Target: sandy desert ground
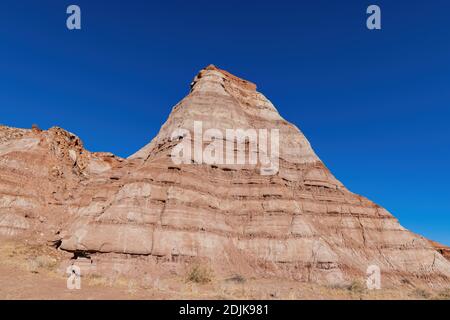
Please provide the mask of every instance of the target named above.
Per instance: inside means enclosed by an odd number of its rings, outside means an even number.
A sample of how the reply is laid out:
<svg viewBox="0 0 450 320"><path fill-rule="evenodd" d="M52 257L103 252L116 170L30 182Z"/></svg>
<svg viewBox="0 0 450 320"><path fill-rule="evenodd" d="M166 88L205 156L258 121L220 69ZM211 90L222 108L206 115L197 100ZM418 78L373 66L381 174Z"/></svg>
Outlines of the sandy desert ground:
<svg viewBox="0 0 450 320"><path fill-rule="evenodd" d="M67 258L65 253L43 245L25 245L12 241L3 241L0 246L0 299L62 299L66 300L89 299L359 299L450 299L450 289L437 291L405 285L401 288L385 288L368 291L365 287L362 279L346 287L336 287L322 286L280 279L244 279L239 277L219 278L209 275L204 280L201 276L193 279L192 274L168 276L150 283L144 279L128 280L122 277L103 277L100 273L82 277L82 286L80 290L68 290L66 284L66 275L61 271L60 264Z"/></svg>

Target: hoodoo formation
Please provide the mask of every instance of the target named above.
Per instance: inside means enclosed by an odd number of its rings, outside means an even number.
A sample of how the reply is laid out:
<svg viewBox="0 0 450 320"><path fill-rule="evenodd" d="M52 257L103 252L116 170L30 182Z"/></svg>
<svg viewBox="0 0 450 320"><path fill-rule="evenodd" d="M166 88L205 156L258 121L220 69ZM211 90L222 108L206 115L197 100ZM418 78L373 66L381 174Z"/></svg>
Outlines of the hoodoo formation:
<svg viewBox="0 0 450 320"><path fill-rule="evenodd" d="M346 189L331 173L317 156L300 130L282 118L270 101L257 91L254 84L213 66L201 70L192 83L190 93L176 105L157 136L147 145L126 160L107 153L92 153L86 150L78 137L60 128L41 131L0 127L0 236L39 242L55 243L59 250L73 252L76 257L87 253L105 273L112 266L111 261L124 273L169 269L175 272L185 263L197 259L207 260L218 274L249 274L256 277L285 277L308 282L331 284L345 283L365 274L369 265L378 265L383 275L383 283L419 282L432 286L442 286L450 284L450 262L443 255L449 248L435 246L430 241L403 228L394 216L375 203ZM261 175L259 166L196 163L192 153L192 163L175 164L171 158L171 151L180 141L172 139L172 133L180 128L192 130L196 121L202 122L203 130L252 129L279 129L279 170L274 175Z"/></svg>

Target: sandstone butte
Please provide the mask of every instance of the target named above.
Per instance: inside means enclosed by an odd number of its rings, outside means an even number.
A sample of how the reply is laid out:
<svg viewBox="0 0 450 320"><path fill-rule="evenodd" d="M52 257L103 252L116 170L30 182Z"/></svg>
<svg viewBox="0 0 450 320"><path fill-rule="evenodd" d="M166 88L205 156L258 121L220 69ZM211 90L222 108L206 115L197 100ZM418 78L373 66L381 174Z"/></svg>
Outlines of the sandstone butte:
<svg viewBox="0 0 450 320"><path fill-rule="evenodd" d="M0 233L2 238L32 243L50 243L58 250L72 253L74 258L90 257L99 271L107 273L114 268L126 274L148 272L178 272L182 266L190 261L207 261L217 274L239 274L262 278L279 277L321 284L342 284L364 276L369 265L379 265L383 276L383 284L419 283L434 287L447 287L450 282L449 248L426 239L403 228L391 213L364 197L351 192L335 178L315 153L306 138L297 127L283 119L269 100L256 90L256 85L210 65L194 77L189 94L176 105L157 136L147 145L126 160L109 153L93 153L84 149L81 140L73 134L57 127L41 130L34 126L31 130L0 126ZM171 140L171 134L177 128L193 129L193 121L203 121L203 129L216 128L223 130L230 128L278 128L280 133L280 168L275 176L262 176L256 166L240 165L174 164L169 155L176 142Z"/></svg>

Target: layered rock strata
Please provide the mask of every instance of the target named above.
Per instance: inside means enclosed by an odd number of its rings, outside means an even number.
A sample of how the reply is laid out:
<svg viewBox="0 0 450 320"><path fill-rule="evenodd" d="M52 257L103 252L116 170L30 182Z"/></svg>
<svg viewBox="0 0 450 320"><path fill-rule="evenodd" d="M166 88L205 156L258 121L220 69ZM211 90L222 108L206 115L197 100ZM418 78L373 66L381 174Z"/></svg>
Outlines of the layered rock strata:
<svg viewBox="0 0 450 320"><path fill-rule="evenodd" d="M74 252L129 254L164 258L172 261L194 257L210 259L221 272L253 272L262 276L286 276L303 281L326 283L342 283L357 275L364 275L369 265L379 265L386 282L394 283L406 278L436 285L447 285L450 280L450 262L426 239L407 230L385 209L365 198L349 191L331 173L317 156L306 138L297 127L283 119L269 100L256 90L256 85L210 65L201 71L192 82L190 93L176 105L157 136L147 145L126 160L111 155L90 153L83 149L81 141L73 135L58 128L42 131L17 130L4 127L0 132L0 232L11 236L30 235L32 229L58 241L61 249ZM176 164L172 150L184 140L194 146L194 123L201 123L203 132L209 129L224 132L229 129L279 130L279 169L269 175L261 174L261 164L208 164L200 161L195 151L190 155L190 161ZM191 134L174 137L178 129L186 130ZM202 141L202 151L211 141ZM259 149L251 151L263 157ZM220 137L226 146L227 136ZM247 145L246 150L248 158L251 149Z"/></svg>

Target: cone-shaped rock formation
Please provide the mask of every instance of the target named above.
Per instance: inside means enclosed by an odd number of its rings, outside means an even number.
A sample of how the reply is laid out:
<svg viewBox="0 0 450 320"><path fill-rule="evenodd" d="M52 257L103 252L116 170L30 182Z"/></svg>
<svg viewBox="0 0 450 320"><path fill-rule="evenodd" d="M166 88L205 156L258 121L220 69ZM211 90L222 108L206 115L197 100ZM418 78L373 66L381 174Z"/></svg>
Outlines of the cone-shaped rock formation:
<svg viewBox="0 0 450 320"><path fill-rule="evenodd" d="M356 275L365 275L368 266L377 265L383 273L385 281L398 282L405 278L436 284L448 284L450 280L450 262L426 239L403 228L389 212L366 198L350 192L334 177L317 156L300 130L282 118L270 101L257 91L254 84L212 66L208 66L195 77L189 94L175 106L159 133L149 144L125 160L109 154L91 153L85 150L77 137L59 128L53 128L47 131L14 129L3 126L0 131L0 231L3 236L36 237L43 232L45 240L60 240L63 251L128 254L165 258L178 261L195 257L210 259L220 272L248 272L263 276L284 276L305 281L340 284ZM225 153L229 139L224 132L230 129L241 129L256 132L278 130L277 169L264 175L263 164L208 162L204 160L206 150L214 139ZM174 161L173 150L183 142L193 147L187 161ZM245 142L245 160L252 154L259 160L275 148L270 146L265 154L259 149L252 149L248 138ZM201 123L202 141L196 146L194 127ZM204 137L206 132L213 133L215 139ZM182 135L173 134L185 130Z"/></svg>

